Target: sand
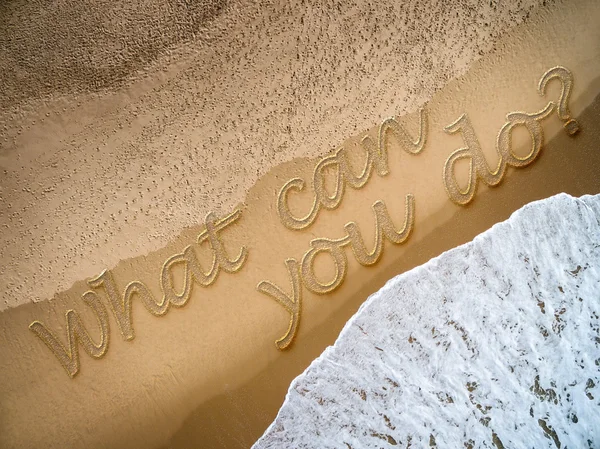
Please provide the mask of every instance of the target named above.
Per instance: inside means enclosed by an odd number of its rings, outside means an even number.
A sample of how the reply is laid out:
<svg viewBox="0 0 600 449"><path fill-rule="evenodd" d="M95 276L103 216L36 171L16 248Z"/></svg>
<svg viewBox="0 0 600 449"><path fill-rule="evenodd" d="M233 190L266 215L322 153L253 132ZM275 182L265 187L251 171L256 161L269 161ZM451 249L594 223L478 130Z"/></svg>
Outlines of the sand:
<svg viewBox="0 0 600 449"><path fill-rule="evenodd" d="M392 9L360 2L329 5L232 3L178 26L176 11L169 15L171 22L148 28L163 36L151 45L139 41L153 56L130 50L122 60L112 43L138 39L131 27L104 26L120 32L108 44L80 51L98 63L85 65L88 71L77 78L77 64L40 62L20 84L16 69L3 76L2 83L18 91L2 99L2 213L1 277L3 338L0 349L3 358L0 414L6 417L2 446L93 447L185 447L202 441L206 447L249 447L273 419L290 382L330 343L361 302L391 277L470 239L527 202L563 191L576 195L598 192L597 119L597 50L588 31L574 34L569 25L593 23L592 2L534 10L532 4L476 10L466 3L451 11L441 2L418 7L416 2ZM223 237L232 254L245 244L249 252L247 265L237 274L223 274L209 290L196 289L188 305L161 318L151 317L138 302L133 306L136 339L123 342L113 319L109 352L101 361L81 355L82 372L72 381L49 352L26 327L36 318L64 334L64 312L75 307L92 329L93 317L83 309L84 280L110 267L121 289L130 280L141 279L157 294L160 268L165 259L193 243L209 210L225 216L238 205L243 217ZM558 62L570 68L577 78L570 106L585 131L575 140L565 136L557 116L548 122L546 151L530 168L511 172L499 189L482 188L472 207L460 208L447 200L440 170L447 155L462 144L458 136L449 136L441 129L468 110L487 155L493 156L492 143L508 111L540 109L546 102L535 91L540 75ZM396 115L413 134L417 128L416 109L429 99L430 138L422 155L412 157L396 152L390 161L391 173L387 178L374 177L362 191L348 191L339 209L323 215L310 230L295 233L280 226L274 208L276 192L287 179L299 176L309 179L317 158L344 143L360 154L354 144L386 116ZM361 267L350 257L348 278L340 289L324 298L307 293L300 330L290 351L278 352L273 342L286 331L288 317L283 308L254 289L265 278L288 289L285 257L301 258L313 237L341 237L344 223L354 219L370 238L373 224L371 203L383 198L397 223L402 219L405 192L414 192L417 208L414 232L406 245L385 248L382 260L374 268ZM29 50L52 40L16 29L8 33L12 58L19 47ZM43 4L5 4L1 13L16 17L23 7L43 11ZM507 27L529 17L527 25L499 37ZM24 423L36 422L36 430L24 433ZM326 277L332 267L324 263L320 269ZM70 46L53 46L61 56ZM45 63L54 70L41 77ZM69 26L51 32L68 34Z"/></svg>
<svg viewBox="0 0 600 449"><path fill-rule="evenodd" d="M196 39L165 49L166 43L184 35L191 39L176 14L148 12L154 20L144 20L142 7L129 3L107 10L102 3L90 2L75 10L66 3L28 2L5 2L1 9L9 33L1 33L2 89L0 124L1 163L3 168L0 227L11 231L1 234L0 308L45 299L122 260L158 249L185 228L195 225L211 210L224 215L245 198L248 189L274 165L302 157L315 157L329 151L349 137L374 126L387 116L413 112L450 79L464 73L470 62L492 48L495 38L505 29L524 19L538 2L532 1L474 9L475 1L451 8L445 1L404 3L393 8L368 2L310 3L298 2L232 3L204 25ZM155 58L139 56L147 49L145 33L159 36ZM124 26L122 10L138 10L131 20L144 26ZM70 75L72 58L87 68L86 76ZM54 62L46 62L42 47L56 41ZM85 20L94 9L105 21ZM92 44L98 34L108 37L97 46ZM135 72L136 57L147 63ZM25 66L13 63L14 58L30 61ZM156 15L165 18L155 27ZM125 57L120 46L131 48ZM99 88L114 79L109 88Z"/></svg>

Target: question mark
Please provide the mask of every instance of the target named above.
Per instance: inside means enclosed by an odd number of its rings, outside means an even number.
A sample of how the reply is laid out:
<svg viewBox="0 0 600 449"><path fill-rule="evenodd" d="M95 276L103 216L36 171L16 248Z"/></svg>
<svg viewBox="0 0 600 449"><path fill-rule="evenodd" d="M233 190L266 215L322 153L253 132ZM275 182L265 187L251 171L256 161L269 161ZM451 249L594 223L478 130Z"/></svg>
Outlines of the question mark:
<svg viewBox="0 0 600 449"><path fill-rule="evenodd" d="M575 119L571 118L570 112L568 108L568 103L571 94L573 83L573 75L569 70L562 66L558 66L550 69L544 74L540 80L538 87L538 91L542 97L545 95L547 84L554 79L558 79L561 81L562 87L559 103L557 109L558 117L563 121L565 121L564 126L566 132L571 136L576 135L580 130L579 124Z"/></svg>

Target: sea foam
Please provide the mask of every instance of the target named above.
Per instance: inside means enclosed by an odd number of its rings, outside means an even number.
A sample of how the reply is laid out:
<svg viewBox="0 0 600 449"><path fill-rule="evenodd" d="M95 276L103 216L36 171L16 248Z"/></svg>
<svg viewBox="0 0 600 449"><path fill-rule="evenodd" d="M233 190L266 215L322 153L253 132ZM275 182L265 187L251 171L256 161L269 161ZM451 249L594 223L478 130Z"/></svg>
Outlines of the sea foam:
<svg viewBox="0 0 600 449"><path fill-rule="evenodd" d="M488 448L600 448L600 195L577 198L562 194L527 205L473 240L391 280L367 300L342 331L337 341L293 381L277 418L253 448L385 448L389 447Z"/></svg>

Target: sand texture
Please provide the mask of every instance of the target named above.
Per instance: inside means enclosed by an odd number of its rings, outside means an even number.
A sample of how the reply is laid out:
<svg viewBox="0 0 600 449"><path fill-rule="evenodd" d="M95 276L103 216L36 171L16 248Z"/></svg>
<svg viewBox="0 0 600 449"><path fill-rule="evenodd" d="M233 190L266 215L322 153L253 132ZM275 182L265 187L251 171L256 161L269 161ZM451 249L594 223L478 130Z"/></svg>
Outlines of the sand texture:
<svg viewBox="0 0 600 449"><path fill-rule="evenodd" d="M0 162L3 169L0 226L3 230L0 243L0 308L45 299L119 261L158 249L185 228L196 225L210 210L224 214L244 199L249 188L274 165L302 157L315 157L329 151L349 137L367 129L388 116L413 112L451 79L465 72L471 62L493 47L494 40L507 29L525 19L540 1L530 0L481 6L475 0L452 4L441 0L433 2L411 1L392 5L363 2L239 2L222 9L211 3L207 13L185 14L185 2L4 2L0 8L5 32L0 34L0 106ZM174 48L166 45L184 37L190 41ZM203 11L202 4L189 1L189 9ZM192 40L192 30L201 25L198 37Z"/></svg>
<svg viewBox="0 0 600 449"><path fill-rule="evenodd" d="M132 3L4 2L0 9L7 32L1 34L0 61L9 67L0 76L0 165L2 169L0 212L0 360L0 447L122 448L250 447L274 419L291 381L331 343L359 306L387 280L473 238L529 202L565 191L575 196L600 193L598 140L600 108L599 5L594 1L538 2L532 0L479 6L478 2L407 2L397 5L363 2L235 2L204 5L192 2ZM582 129L574 138L566 133L555 107L543 121L543 149L531 165L518 169L510 166L498 187L479 186L471 205L459 207L448 199L442 176L445 159L465 142L443 129L467 112L487 161L496 162L495 140L510 111L537 112L561 96L560 82L552 81L544 97L536 91L542 74L558 64L567 67L575 79L567 107ZM347 223L355 221L369 247L375 236L373 203L383 201L395 226L402 227L408 193L414 200L414 221L406 242L395 244L385 241L379 261L363 267L346 245L347 273L336 291L319 296L303 272L301 320L292 344L283 352L274 345L287 331L291 313L256 287L265 280L287 293L293 289L286 259L300 263L316 238L341 239ZM291 194L290 207L298 216L309 210L314 193L313 172L321 159L343 146L354 168L366 161L361 138L376 139L383 119L392 116L416 140L423 106L429 124L421 153L408 155L397 138L389 143L389 175L374 173L362 189L347 187L338 208L320 211L312 225L296 232L283 226L277 211L277 192L292 178L304 178L307 189ZM162 298L169 281L177 291L185 290L185 267L175 265L167 282L160 277L163 264L191 247L204 268L210 266L212 242L200 241L209 211L221 218L238 209L239 217L220 234L228 256L246 255L238 268L225 270L205 285L194 283L181 303L153 316L139 297L130 306L134 336L109 303L109 291L89 280L108 269L120 294L132 282L143 283L154 298ZM91 358L79 344L80 364L73 380L29 326L38 320L66 346L68 310L75 310L102 357ZM315 258L314 272L323 283L335 277L335 267L326 255ZM524 158L532 144L522 128L513 134L513 151ZM87 302L91 290L108 313L99 323ZM457 179L466 185L468 165L458 164ZM335 169L326 173L326 189L331 190Z"/></svg>

